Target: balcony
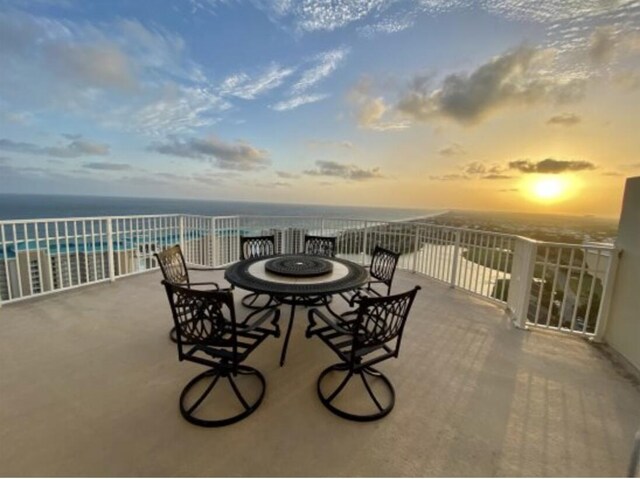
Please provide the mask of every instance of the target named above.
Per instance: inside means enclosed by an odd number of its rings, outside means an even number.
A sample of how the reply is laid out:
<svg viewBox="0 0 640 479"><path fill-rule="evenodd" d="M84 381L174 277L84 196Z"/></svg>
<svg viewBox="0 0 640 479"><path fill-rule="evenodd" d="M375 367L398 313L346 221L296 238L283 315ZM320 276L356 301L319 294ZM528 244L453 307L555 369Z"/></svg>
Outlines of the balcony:
<svg viewBox="0 0 640 479"><path fill-rule="evenodd" d="M575 245L540 242L521 237L414 222L395 222L299 217L210 217L178 215L0 221L0 444L0 475L284 475L607 476L624 474L630 458L634 433L640 423L640 380L632 364L637 364L637 294L632 287L638 280L637 204L640 197L640 179L625 200L619 245ZM279 253L298 252L304 233L336 235L339 256L367 264L376 243L402 253L394 291L422 285L408 324L400 358L382 366L396 386L397 404L390 416L374 424L354 424L331 415L318 401L314 387L318 373L335 359L318 340L304 340L305 311L298 311L286 366L277 367L281 340L270 339L248 361L264 373L268 383L266 400L253 416L232 427L206 431L186 423L177 411L180 389L202 368L177 361L175 346L167 339L171 321L153 252L180 242L189 263L221 266L238 260L240 235L274 233ZM209 278L223 282L221 271Z"/></svg>
<svg viewBox="0 0 640 479"><path fill-rule="evenodd" d="M255 415L229 428L202 430L183 421L176 405L182 386L202 368L177 361L176 349L166 336L172 320L157 271L2 307L0 343L0 425L0 474L5 475L178 475L182 476L243 475L345 475L604 476L625 474L634 433L640 419L640 393L637 383L601 350L586 341L566 335L516 329L502 306L418 274L402 271L397 276L396 290L423 285L408 324L400 358L382 366L396 386L397 406L388 418L373 424L352 423L331 415L318 401L315 391L316 376L335 359L321 341L304 339L305 311L298 312L286 366L277 366L282 338L268 340L248 361L263 372L267 380L267 397ZM223 282L220 272L213 276Z"/></svg>

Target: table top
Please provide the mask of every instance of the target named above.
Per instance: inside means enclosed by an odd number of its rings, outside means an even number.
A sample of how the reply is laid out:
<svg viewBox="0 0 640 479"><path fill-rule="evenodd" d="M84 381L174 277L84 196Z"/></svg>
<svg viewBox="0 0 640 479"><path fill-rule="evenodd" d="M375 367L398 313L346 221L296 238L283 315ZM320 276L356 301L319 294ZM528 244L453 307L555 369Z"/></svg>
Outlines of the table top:
<svg viewBox="0 0 640 479"><path fill-rule="evenodd" d="M338 258L321 258L332 263L333 268L331 272L322 275L310 277L294 277L271 273L265 269L265 263L275 258L294 257L300 255L273 255L241 261L228 267L225 272L225 279L235 286L244 289L255 292L286 296L308 296L338 293L355 289L363 285L368 279L368 271L363 267L353 262Z"/></svg>

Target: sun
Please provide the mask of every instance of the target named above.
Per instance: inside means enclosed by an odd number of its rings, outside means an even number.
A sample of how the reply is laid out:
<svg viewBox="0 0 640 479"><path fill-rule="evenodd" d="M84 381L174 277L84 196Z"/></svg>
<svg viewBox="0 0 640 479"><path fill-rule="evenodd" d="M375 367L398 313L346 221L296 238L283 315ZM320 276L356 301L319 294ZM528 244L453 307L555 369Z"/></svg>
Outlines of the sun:
<svg viewBox="0 0 640 479"><path fill-rule="evenodd" d="M567 193L568 182L563 177L552 176L554 177L544 177L536 179L532 182L530 188L531 188L530 192L534 199L544 202L553 202L561 200Z"/></svg>

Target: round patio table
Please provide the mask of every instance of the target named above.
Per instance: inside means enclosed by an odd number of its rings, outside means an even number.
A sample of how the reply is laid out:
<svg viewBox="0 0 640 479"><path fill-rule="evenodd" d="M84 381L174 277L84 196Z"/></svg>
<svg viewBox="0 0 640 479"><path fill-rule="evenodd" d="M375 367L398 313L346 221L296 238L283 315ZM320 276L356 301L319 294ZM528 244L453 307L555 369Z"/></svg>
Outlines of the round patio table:
<svg viewBox="0 0 640 479"><path fill-rule="evenodd" d="M348 260L308 255L276 255L245 260L234 264L225 270L225 279L235 286L252 292L268 294L280 302L290 305L290 317L280 358L280 366L284 365L290 336L297 305L318 304L319 300L323 302L327 296L356 289L365 284L369 276L367 270L362 266Z"/></svg>

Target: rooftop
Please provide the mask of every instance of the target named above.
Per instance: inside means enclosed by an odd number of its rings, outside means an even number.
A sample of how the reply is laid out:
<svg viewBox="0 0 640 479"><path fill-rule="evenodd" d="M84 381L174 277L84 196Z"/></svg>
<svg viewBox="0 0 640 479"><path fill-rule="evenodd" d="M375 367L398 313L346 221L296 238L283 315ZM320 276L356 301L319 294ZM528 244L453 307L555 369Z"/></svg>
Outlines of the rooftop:
<svg viewBox="0 0 640 479"><path fill-rule="evenodd" d="M255 414L235 425L218 429L202 429L185 422L178 412L178 397L184 385L203 368L191 363L178 363L175 345L167 337L172 322L158 271L3 306L0 340L0 475L167 475L190 476L356 475L379 476L413 475L478 476L608 476L625 474L634 435L640 421L640 389L638 382L600 348L569 335L515 329L502 307L419 275L398 271L394 291L405 290L417 283L423 285L410 318L399 358L380 365L396 387L396 407L386 419L370 424L351 423L332 415L320 404L314 388L319 371L336 360L319 339L304 340L305 310L299 310L285 367L277 366L282 339L268 339L246 362L262 371L267 379L267 395Z"/></svg>

